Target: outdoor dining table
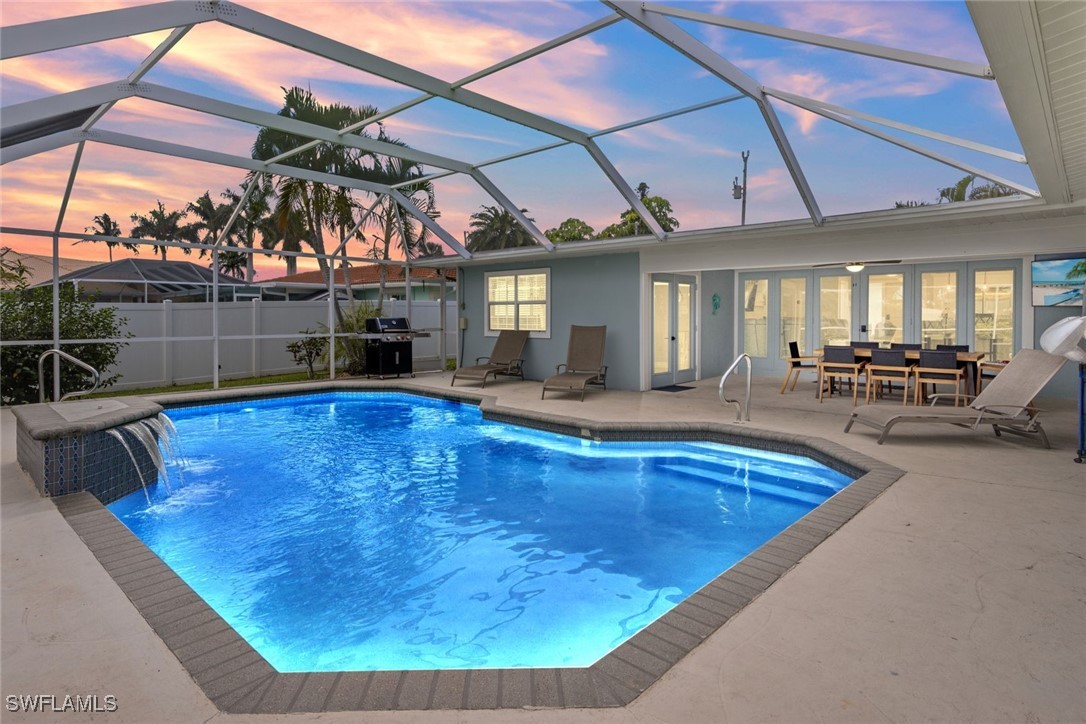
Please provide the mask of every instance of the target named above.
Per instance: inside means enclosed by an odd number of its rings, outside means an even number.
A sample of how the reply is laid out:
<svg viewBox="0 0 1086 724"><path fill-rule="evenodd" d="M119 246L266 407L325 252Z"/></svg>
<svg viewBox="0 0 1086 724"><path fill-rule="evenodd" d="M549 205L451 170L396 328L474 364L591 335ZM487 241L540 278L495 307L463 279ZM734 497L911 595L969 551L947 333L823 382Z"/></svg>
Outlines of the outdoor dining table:
<svg viewBox="0 0 1086 724"><path fill-rule="evenodd" d="M978 364L986 357L986 352L964 351L956 352L956 358L959 363L964 363L967 389L974 390L974 395L979 393L978 387L980 380L978 372ZM921 350L911 349L904 350L906 359L910 363L919 361ZM870 359L872 350L867 348L852 348L857 359ZM814 349L814 355L821 357L823 353L823 349Z"/></svg>

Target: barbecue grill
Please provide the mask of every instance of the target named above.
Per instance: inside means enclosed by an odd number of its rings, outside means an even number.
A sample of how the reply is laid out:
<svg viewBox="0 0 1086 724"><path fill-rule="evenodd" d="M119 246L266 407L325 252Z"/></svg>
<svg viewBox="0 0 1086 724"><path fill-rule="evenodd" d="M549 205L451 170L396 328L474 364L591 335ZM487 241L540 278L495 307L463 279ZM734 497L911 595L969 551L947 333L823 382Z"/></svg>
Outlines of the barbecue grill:
<svg viewBox="0 0 1086 724"><path fill-rule="evenodd" d="M389 375L410 374L413 378L413 339L417 337L428 337L429 333L412 329L407 318L381 317L365 319L365 332L359 336L365 341L365 373L368 377L376 376L382 379Z"/></svg>

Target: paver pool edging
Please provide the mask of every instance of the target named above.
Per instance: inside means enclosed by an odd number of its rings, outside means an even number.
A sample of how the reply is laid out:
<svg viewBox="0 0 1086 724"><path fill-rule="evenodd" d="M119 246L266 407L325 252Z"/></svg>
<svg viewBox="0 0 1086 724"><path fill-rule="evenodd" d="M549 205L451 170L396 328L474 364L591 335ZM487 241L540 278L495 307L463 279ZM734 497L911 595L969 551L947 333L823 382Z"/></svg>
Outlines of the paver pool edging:
<svg viewBox="0 0 1086 724"><path fill-rule="evenodd" d="M91 493L78 493L53 499L59 511L216 707L228 713L264 713L452 709L617 707L631 703L671 668L905 473L901 470L822 439L772 432L736 425L704 423L606 423L501 407L489 396L467 393L451 394L392 383L357 385L321 382L295 391L369 390L398 391L479 404L485 418L599 440L702 440L807 455L857 479L588 668L565 668L279 673ZM221 396L203 394L152 398L173 404L211 404L255 395L229 393Z"/></svg>

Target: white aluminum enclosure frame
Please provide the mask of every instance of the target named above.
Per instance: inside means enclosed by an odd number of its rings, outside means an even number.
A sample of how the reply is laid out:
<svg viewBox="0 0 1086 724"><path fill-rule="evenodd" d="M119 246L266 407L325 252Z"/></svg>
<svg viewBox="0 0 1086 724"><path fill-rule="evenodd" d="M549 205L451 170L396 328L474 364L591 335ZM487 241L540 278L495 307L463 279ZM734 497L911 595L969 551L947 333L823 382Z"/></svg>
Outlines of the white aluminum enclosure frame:
<svg viewBox="0 0 1086 724"><path fill-rule="evenodd" d="M552 252L555 247L507 195L482 172L480 168L570 144L581 146L627 203L636 211L653 239L664 241L668 237L594 138L713 105L712 101L589 133L466 89L468 84L620 22L628 22L663 42L739 90L740 96L754 100L815 226L826 220L770 101L771 95L906 149L1033 196L1038 192L854 121L861 113L842 113L839 107L770 90L673 23L671 17L989 80L995 79L991 67L959 60L746 21L654 3L603 0L614 12L451 83L234 3L178 0L0 29L0 58L7 59L166 29L172 33L123 81L3 108L4 132L97 105L98 109L75 131L33 139L3 149L0 159L3 163L88 139L192 159L200 155L191 150L131 137L101 135L92 128L121 99L137 97L251 124L272 127L312 139L304 148L324 141L409 160L441 170L426 177L430 180L458 173L470 178L521 224L539 247ZM144 82L140 79L198 23L218 22L421 91L421 95L345 129L324 129L254 109ZM355 131L433 98L442 99L516 123L556 138L554 143L474 164L357 135ZM432 219L420 220L463 260L473 257L463 245ZM292 176L297 171L285 162L301 148L265 162L265 171ZM391 188L375 188L344 182L346 186L388 195L402 204L403 198ZM1024 156L1005 151L998 156L1024 163ZM881 124L911 133L916 129L889 121ZM227 162L226 155L199 159L214 163ZM236 158L226 164L252 168ZM979 145L965 140L960 144L976 150ZM921 134L942 141L938 134Z"/></svg>

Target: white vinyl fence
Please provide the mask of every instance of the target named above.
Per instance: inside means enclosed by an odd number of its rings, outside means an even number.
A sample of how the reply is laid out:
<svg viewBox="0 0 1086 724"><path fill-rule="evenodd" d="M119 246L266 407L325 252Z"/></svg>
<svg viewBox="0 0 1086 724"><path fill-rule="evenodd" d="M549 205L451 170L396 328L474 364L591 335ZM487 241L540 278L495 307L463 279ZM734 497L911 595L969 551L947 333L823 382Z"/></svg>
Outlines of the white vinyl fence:
<svg viewBox="0 0 1086 724"><path fill-rule="evenodd" d="M126 319L125 330L133 334L110 372L123 375L113 389L128 389L212 381L213 377L214 325L212 303L173 303L169 301L157 304L129 303L98 304L94 306L116 308L118 317ZM328 301L252 301L219 303L219 379L252 377L305 371L304 365L296 365L285 346L305 330L319 332L328 321ZM414 330L428 330L432 336L414 339L413 348L415 372L444 369L444 362L441 357L441 301L412 301L409 316L406 301L385 302L383 315L387 317L409 317ZM457 357L456 302L446 303L446 358Z"/></svg>

